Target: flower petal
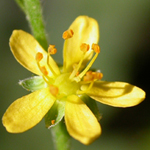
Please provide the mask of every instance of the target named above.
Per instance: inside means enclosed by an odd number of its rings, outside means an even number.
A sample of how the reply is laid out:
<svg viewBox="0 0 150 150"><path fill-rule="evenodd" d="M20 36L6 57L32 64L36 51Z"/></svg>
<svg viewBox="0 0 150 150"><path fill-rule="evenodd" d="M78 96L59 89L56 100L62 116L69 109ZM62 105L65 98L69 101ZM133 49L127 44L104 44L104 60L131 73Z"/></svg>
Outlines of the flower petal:
<svg viewBox="0 0 150 150"><path fill-rule="evenodd" d="M45 115L51 107L53 104L55 100L53 96L50 94L49 89L50 88L44 88L46 89L39 90L32 93L26 96L20 98L13 102L6 111L2 119L3 124L6 128L7 131L13 133L20 133L25 131L31 128L40 122Z"/></svg>
<svg viewBox="0 0 150 150"><path fill-rule="evenodd" d="M81 86L81 90L83 91L92 98L102 103L113 106L118 107L130 107L138 104L144 100L145 96L145 92L141 89L128 83L122 82L113 82L97 81L99 82L95 82L93 86L90 90L86 91L89 86L87 85L83 85Z"/></svg>
<svg viewBox="0 0 150 150"><path fill-rule="evenodd" d="M43 58L40 63L41 65L47 67L46 59L47 57L47 53L34 38L33 36L28 33L21 30L14 30L10 38L10 47L13 54L17 61L23 66L30 71L36 74L41 75L41 71L39 69L37 65L37 63L35 59L37 52L41 52L43 54ZM59 69L57 65L54 60L50 56L50 63L52 67L57 74L59 74ZM50 77L52 74L53 73L49 72L50 74L49 73Z"/></svg>
<svg viewBox="0 0 150 150"><path fill-rule="evenodd" d="M87 95L86 94L82 94L81 96L80 94L80 99L85 103L95 116L96 117L99 122L102 117L99 111L96 101L91 98Z"/></svg>
<svg viewBox="0 0 150 150"><path fill-rule="evenodd" d="M87 16L80 16L75 19L75 21L71 24L72 25L68 28L73 30L74 34L72 38L65 40L64 45L63 53L64 63L64 70L70 71L72 68L73 64L78 63L79 63L80 59L83 58L83 53L80 49L80 45L83 43L86 43L90 45L91 47L92 43L98 43L99 37L99 28L98 24L96 20ZM90 50L86 53L86 56L83 62L83 65L87 65L86 64L91 58L93 54L93 52L94 51Z"/></svg>
<svg viewBox="0 0 150 150"><path fill-rule="evenodd" d="M91 143L99 137L101 133L101 128L99 123L94 115L91 111L82 101L79 97L75 95L72 95L67 98L68 99L66 103L65 112L65 120L67 129L70 135L81 142L82 143L86 145L90 144Z"/></svg>

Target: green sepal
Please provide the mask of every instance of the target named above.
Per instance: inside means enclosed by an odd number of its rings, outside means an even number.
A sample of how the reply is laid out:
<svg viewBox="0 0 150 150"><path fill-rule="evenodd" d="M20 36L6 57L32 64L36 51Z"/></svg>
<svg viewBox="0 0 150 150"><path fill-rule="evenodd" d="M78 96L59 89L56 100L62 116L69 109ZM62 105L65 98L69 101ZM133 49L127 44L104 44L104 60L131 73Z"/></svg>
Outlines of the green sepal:
<svg viewBox="0 0 150 150"><path fill-rule="evenodd" d="M97 105L95 100L94 100L87 95L85 94L81 95L80 96L81 100L86 104L93 113L97 119L98 121L102 118Z"/></svg>
<svg viewBox="0 0 150 150"><path fill-rule="evenodd" d="M23 80L21 80L19 81L19 85L20 85L25 89L32 92L43 88L47 87L47 84L41 76L34 76L32 77L27 78Z"/></svg>
<svg viewBox="0 0 150 150"><path fill-rule="evenodd" d="M45 116L45 124L46 128L50 129L52 127L56 125L63 119L65 111L65 101L61 100L56 100L52 107L51 108Z"/></svg>

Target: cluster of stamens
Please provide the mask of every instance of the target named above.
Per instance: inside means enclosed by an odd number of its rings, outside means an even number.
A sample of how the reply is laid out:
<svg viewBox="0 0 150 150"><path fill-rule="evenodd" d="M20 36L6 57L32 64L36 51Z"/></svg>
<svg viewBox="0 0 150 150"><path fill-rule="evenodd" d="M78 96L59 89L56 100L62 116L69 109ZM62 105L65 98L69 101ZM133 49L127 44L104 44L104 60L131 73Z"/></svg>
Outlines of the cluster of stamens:
<svg viewBox="0 0 150 150"><path fill-rule="evenodd" d="M86 75L83 77L83 81L88 81L101 80L103 76L103 74L99 72L95 72L89 71L87 73L86 71Z"/></svg>
<svg viewBox="0 0 150 150"><path fill-rule="evenodd" d="M43 54L39 52L37 53L35 58L39 69L42 73L43 74L43 78L45 81L49 86L50 93L54 96L55 96L57 95L59 91L58 87L55 86L50 83L53 83L53 79L48 76L49 73L45 66L41 66L40 63L40 62L43 58ZM48 69L51 71L54 77L56 76L56 73L55 72L49 63L49 56L55 54L57 52L57 48L56 50L55 45L49 45L48 49L47 60Z"/></svg>
<svg viewBox="0 0 150 150"><path fill-rule="evenodd" d="M44 76L47 76L48 74L48 72L45 66L40 66L40 62L43 58L43 54L39 52L36 54L36 58L37 64L40 70Z"/></svg>
<svg viewBox="0 0 150 150"><path fill-rule="evenodd" d="M89 71L88 73L88 71L91 67L98 56L98 55L100 52L100 48L98 44L93 43L91 47L91 51L92 49L95 53L94 57L93 57L89 63L83 71L79 73L80 68L83 62L87 52L89 51L90 47L90 45L85 43L82 43L80 47L80 50L83 52L83 56L78 64L76 64L73 66L73 70L69 78L72 80L74 80L78 82L83 78L83 81L86 81L99 80L103 77L102 73L97 72L93 72Z"/></svg>
<svg viewBox="0 0 150 150"><path fill-rule="evenodd" d="M89 89L90 88L91 88L94 82L94 81L102 79L103 75L103 74L99 72L95 72L89 71L89 70L98 56L98 55L100 52L100 48L98 44L93 43L90 49L90 45L85 43L83 43L80 45L80 49L83 53L83 57L80 60L78 64L74 64L73 66L73 70L70 76L69 77L70 80L73 81L80 82L82 79L82 82L87 83L85 82L90 83ZM59 90L57 86L53 85L55 78L57 75L51 66L49 62L50 56L51 55L55 54L57 52L57 48L56 50L55 45L49 45L48 49L47 60L47 65L48 67L40 65L40 62L43 58L43 54L39 52L36 55L36 60L38 67L42 73L43 74L43 78L48 85L49 85L49 89L51 94L56 97L59 92ZM85 68L85 69L81 71L81 67L85 57L86 57L86 53L90 50L93 50L95 53L91 60ZM70 29L66 31L65 31L62 36L64 40L65 39L66 40L73 37L74 32ZM48 70L52 73L54 78L53 79L47 75L49 75L49 74Z"/></svg>

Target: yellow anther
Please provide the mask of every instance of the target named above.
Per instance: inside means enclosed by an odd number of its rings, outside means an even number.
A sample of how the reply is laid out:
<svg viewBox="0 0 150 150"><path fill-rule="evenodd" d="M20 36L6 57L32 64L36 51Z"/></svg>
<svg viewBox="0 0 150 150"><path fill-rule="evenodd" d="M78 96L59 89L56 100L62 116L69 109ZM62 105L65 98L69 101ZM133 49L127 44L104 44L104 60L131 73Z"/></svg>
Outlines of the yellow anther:
<svg viewBox="0 0 150 150"><path fill-rule="evenodd" d="M48 71L46 70L45 66L41 66L43 67L40 67L41 72L46 76L48 75Z"/></svg>
<svg viewBox="0 0 150 150"><path fill-rule="evenodd" d="M82 43L80 47L81 51L86 52L89 50L89 44L83 43Z"/></svg>
<svg viewBox="0 0 150 150"><path fill-rule="evenodd" d="M59 91L58 87L54 86L55 85L51 85L49 86L50 90L50 93L54 96L56 96L57 95Z"/></svg>
<svg viewBox="0 0 150 150"><path fill-rule="evenodd" d="M54 55L52 54L56 54L57 50L55 47L55 45L49 45L48 49L48 53Z"/></svg>
<svg viewBox="0 0 150 150"><path fill-rule="evenodd" d="M52 125L55 124L55 120L51 120L51 123Z"/></svg>
<svg viewBox="0 0 150 150"><path fill-rule="evenodd" d="M100 46L98 44L94 44L93 42L92 47L92 48L96 53L100 53Z"/></svg>
<svg viewBox="0 0 150 150"><path fill-rule="evenodd" d="M35 58L37 62L41 61L43 57L43 54L39 52L37 53Z"/></svg>
<svg viewBox="0 0 150 150"><path fill-rule="evenodd" d="M74 33L73 30L70 29L65 31L64 32L62 36L64 40L68 39L72 37Z"/></svg>

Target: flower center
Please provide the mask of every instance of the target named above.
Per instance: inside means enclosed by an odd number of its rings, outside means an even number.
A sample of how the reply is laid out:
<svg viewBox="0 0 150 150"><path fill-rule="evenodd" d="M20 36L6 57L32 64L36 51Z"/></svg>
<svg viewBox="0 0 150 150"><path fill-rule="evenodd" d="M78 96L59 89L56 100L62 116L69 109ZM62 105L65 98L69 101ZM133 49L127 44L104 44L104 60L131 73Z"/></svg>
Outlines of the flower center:
<svg viewBox="0 0 150 150"><path fill-rule="evenodd" d="M54 85L58 87L59 87L59 94L62 95L66 96L69 95L76 94L76 93L80 86L80 84L74 81L71 81L69 78L70 73L62 73L64 74L60 74L55 80Z"/></svg>
<svg viewBox="0 0 150 150"><path fill-rule="evenodd" d="M79 88L79 84L74 81L72 81L69 79L70 73L62 73L58 75L54 72L53 68L50 66L49 62L49 58L51 54L55 54L57 51L57 50L54 45L50 45L48 49L47 59L47 63L43 66L41 66L40 62L43 58L43 54L39 52L37 53L35 58L37 63L38 67L42 73L43 78L49 87L50 88L50 92L51 94L59 99L65 96L73 94L77 94L76 93ZM45 66L49 66L48 67L49 71L51 71L53 75L51 78L48 74L49 74L49 73ZM53 77L54 75L54 79Z"/></svg>

